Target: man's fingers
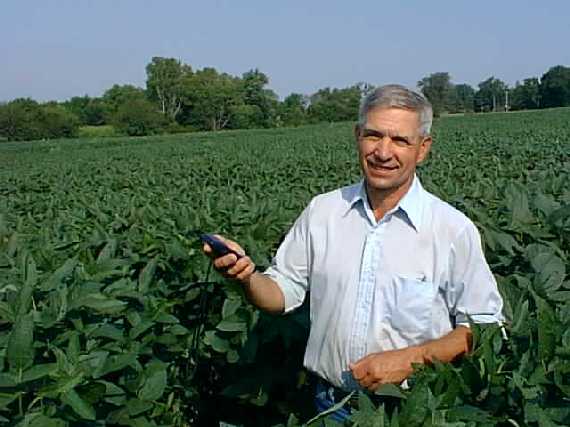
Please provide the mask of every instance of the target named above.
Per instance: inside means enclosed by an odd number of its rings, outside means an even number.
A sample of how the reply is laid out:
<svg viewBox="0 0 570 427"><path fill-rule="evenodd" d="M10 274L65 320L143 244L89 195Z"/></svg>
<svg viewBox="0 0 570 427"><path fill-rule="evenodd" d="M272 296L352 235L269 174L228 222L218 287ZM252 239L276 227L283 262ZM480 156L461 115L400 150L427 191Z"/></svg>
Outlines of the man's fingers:
<svg viewBox="0 0 570 427"><path fill-rule="evenodd" d="M214 258L216 255L213 251L211 246L206 243L203 244L203 249L206 254L213 258L213 264L216 269L226 277L232 279L236 279L242 281L246 280L255 270L255 265L249 257L245 256L245 252L241 246L235 242L216 234L214 236L226 245L230 249L235 252ZM235 253L237 253L242 256L238 258Z"/></svg>
<svg viewBox="0 0 570 427"><path fill-rule="evenodd" d="M231 266L235 264L237 260L237 258L235 254L229 254L215 259L214 262L214 266L218 269L224 270Z"/></svg>
<svg viewBox="0 0 570 427"><path fill-rule="evenodd" d="M374 392L379 388L382 383L383 382L374 381L367 387L366 387L369 391Z"/></svg>
<svg viewBox="0 0 570 427"><path fill-rule="evenodd" d="M231 276L235 276L241 273L251 262L251 261L249 257L242 257L230 268L226 271L227 274Z"/></svg>
<svg viewBox="0 0 570 427"><path fill-rule="evenodd" d="M246 267L241 273L240 273L235 277L239 280L242 281L244 280L255 272L255 265L252 263Z"/></svg>
<svg viewBox="0 0 570 427"><path fill-rule="evenodd" d="M349 369L350 369L355 379L358 380L365 377L366 375L368 370L366 361L367 357L363 358L358 361L349 365Z"/></svg>
<svg viewBox="0 0 570 427"><path fill-rule="evenodd" d="M215 234L214 236L221 240L227 247L241 255L245 255L245 252L241 246L235 242L231 240L227 239L220 235Z"/></svg>
<svg viewBox="0 0 570 427"><path fill-rule="evenodd" d="M366 373L367 372L363 369L356 368L352 370L352 374L354 378L358 381L359 381L365 377Z"/></svg>
<svg viewBox="0 0 570 427"><path fill-rule="evenodd" d="M361 386L368 389L371 385L375 383L375 379L371 376L369 375L365 375L364 377L359 380L358 381Z"/></svg>

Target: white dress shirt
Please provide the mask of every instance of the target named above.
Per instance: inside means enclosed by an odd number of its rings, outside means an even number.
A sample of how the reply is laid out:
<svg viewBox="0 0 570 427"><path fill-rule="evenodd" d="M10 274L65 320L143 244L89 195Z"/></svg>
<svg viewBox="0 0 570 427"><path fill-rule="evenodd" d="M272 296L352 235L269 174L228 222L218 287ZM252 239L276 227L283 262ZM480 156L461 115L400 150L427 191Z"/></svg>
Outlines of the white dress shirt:
<svg viewBox="0 0 570 427"><path fill-rule="evenodd" d="M306 367L334 385L349 390L359 388L347 366L371 353L401 348L441 337L453 329L453 318L460 324L468 325L469 320L480 323L502 322L502 301L494 278L484 257L478 230L465 215L425 190L415 176L413 184L397 206L377 222L370 207L363 182L317 196L311 201L291 228L265 273L276 281L284 295L286 313L302 305L306 291L310 291L310 331L304 361Z"/></svg>

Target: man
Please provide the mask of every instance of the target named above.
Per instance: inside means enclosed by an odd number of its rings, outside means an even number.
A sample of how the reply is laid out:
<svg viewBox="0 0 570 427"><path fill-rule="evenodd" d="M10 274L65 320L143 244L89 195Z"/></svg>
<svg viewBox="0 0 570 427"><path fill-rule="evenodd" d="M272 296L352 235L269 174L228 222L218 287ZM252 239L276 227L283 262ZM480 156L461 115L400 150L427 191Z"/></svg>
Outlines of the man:
<svg viewBox="0 0 570 427"><path fill-rule="evenodd" d="M243 284L248 299L259 308L274 313L289 312L302 304L306 291L310 290L310 332L304 362L305 366L320 378L317 394L318 408L322 410L334 404L337 392L364 389L371 391L386 383L401 384L413 371L412 364L428 363L435 359L445 362L454 360L470 350L469 320L482 323L501 322L502 301L496 283L483 255L479 234L473 223L460 212L423 189L415 173L417 165L425 159L431 147L432 107L424 96L397 85L387 85L377 89L363 100L355 133L359 161L364 178L362 182L315 197L296 221L278 250L271 266L263 273L255 272L255 266L248 256L240 258L230 254L213 260L215 267ZM235 242L224 240L231 248L244 255L243 249ZM346 411L336 415L347 417ZM204 251L211 253L206 244Z"/></svg>

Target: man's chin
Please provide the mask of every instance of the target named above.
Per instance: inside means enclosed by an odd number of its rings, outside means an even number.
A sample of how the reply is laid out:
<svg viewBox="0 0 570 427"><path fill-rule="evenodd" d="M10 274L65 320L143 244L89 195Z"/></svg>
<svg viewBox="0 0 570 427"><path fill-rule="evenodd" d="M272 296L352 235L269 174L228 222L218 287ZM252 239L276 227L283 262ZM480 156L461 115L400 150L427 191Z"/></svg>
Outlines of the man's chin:
<svg viewBox="0 0 570 427"><path fill-rule="evenodd" d="M380 191L388 191L393 189L398 186L396 182L392 179L376 177L377 176L366 176L366 182L368 187L373 190Z"/></svg>
<svg viewBox="0 0 570 427"><path fill-rule="evenodd" d="M391 193L397 191L401 188L406 186L406 179L397 179L400 178L396 176L388 177L384 177L376 176L372 174L366 174L366 181L367 185L370 190L379 192L384 193Z"/></svg>

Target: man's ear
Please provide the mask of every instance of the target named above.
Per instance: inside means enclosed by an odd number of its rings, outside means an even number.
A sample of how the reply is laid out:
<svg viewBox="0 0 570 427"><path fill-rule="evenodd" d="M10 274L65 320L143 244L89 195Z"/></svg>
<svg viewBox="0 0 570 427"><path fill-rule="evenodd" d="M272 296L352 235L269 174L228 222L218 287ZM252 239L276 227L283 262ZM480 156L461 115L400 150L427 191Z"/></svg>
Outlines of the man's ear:
<svg viewBox="0 0 570 427"><path fill-rule="evenodd" d="M432 139L431 135L426 137L422 137L422 142L421 140L417 163L419 163L423 162L426 158L431 148L432 143Z"/></svg>

